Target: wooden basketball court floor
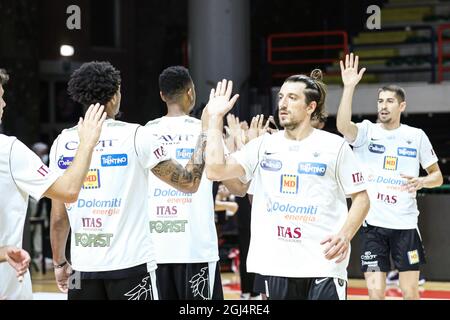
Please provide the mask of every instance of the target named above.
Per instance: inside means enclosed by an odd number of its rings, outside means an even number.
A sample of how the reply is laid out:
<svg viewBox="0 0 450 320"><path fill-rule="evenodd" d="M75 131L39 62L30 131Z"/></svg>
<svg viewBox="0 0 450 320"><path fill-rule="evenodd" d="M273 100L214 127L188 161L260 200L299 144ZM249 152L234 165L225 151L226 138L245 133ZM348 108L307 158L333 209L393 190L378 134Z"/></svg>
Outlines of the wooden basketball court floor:
<svg viewBox="0 0 450 320"><path fill-rule="evenodd" d="M36 299L40 300L55 299L62 300L66 299L65 295L59 294L59 291L56 286L54 278L53 271L49 270L44 276L42 273L32 273L33 285L33 291ZM426 282L420 289L421 299L428 300L450 300L450 282ZM236 300L240 299L240 294L239 275L232 273L222 273L222 278L225 300ZM356 279L350 279L347 294L349 300L367 300L368 298L367 291L364 280ZM388 286L386 290L386 299L391 300L403 299L400 290L397 286Z"/></svg>

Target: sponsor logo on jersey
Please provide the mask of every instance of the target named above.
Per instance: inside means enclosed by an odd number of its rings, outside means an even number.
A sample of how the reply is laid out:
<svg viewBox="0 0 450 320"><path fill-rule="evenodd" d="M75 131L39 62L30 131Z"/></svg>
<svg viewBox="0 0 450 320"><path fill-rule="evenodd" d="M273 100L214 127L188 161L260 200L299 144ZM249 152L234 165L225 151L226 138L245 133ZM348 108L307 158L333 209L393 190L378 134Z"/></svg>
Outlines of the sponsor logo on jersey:
<svg viewBox="0 0 450 320"><path fill-rule="evenodd" d="M189 142L192 138L193 140L195 136L191 134L181 134L169 135L171 134L165 135L159 135L155 134L160 143L167 145L170 144L179 144L182 142Z"/></svg>
<svg viewBox="0 0 450 320"><path fill-rule="evenodd" d="M371 143L370 145L369 143L368 149L370 152L378 154L381 154L385 153L386 149L386 147L382 145L376 144Z"/></svg>
<svg viewBox="0 0 450 320"><path fill-rule="evenodd" d="M126 154L109 154L105 155L101 155L101 166L104 167L120 167L127 166L128 164L128 155Z"/></svg>
<svg viewBox="0 0 450 320"><path fill-rule="evenodd" d="M79 233L75 233L75 246L88 247L110 247L111 243L111 239L114 235L110 233L101 234Z"/></svg>
<svg viewBox="0 0 450 320"><path fill-rule="evenodd" d="M186 226L187 223L188 225L188 220L176 220L172 221L150 221L150 232L153 233L180 233L185 232Z"/></svg>
<svg viewBox="0 0 450 320"><path fill-rule="evenodd" d="M396 157L389 156L385 156L384 160L384 164L383 168L386 170L395 171L397 170L398 160L398 158Z"/></svg>
<svg viewBox="0 0 450 320"><path fill-rule="evenodd" d="M327 165L322 163L304 162L300 162L298 168L298 173L301 174L324 176L326 172L327 168Z"/></svg>
<svg viewBox="0 0 450 320"><path fill-rule="evenodd" d="M190 193L186 193L179 191L175 189L165 189L155 188L153 194L154 197L184 197L191 196L194 194Z"/></svg>
<svg viewBox="0 0 450 320"><path fill-rule="evenodd" d="M86 199L79 199L76 203L66 206L67 211L71 211L76 207L82 209L92 209L91 213L95 215L99 215L110 216L120 214L120 210L122 198L114 198L110 200Z"/></svg>
<svg viewBox="0 0 450 320"><path fill-rule="evenodd" d="M168 198L167 201L168 204L174 204L183 205L188 203L192 203L192 198L190 197L186 197L182 198Z"/></svg>
<svg viewBox="0 0 450 320"><path fill-rule="evenodd" d="M100 173L99 169L90 169L88 172L83 184L83 189L96 189L100 188Z"/></svg>
<svg viewBox="0 0 450 320"><path fill-rule="evenodd" d="M354 184L360 184L364 182L364 178L361 172L357 172L357 173L352 174L352 179Z"/></svg>
<svg viewBox="0 0 450 320"><path fill-rule="evenodd" d="M180 148L176 149L176 159L190 159L192 156L194 152L194 149L190 148Z"/></svg>
<svg viewBox="0 0 450 320"><path fill-rule="evenodd" d="M396 204L397 202L397 196L393 195L389 195L380 193L377 193L377 200L380 201L384 202L388 204Z"/></svg>
<svg viewBox="0 0 450 320"><path fill-rule="evenodd" d="M77 207L80 208L117 208L121 206L121 203L122 199L120 198L114 198L110 200L106 200L90 199L91 200L83 199L78 199L77 203Z"/></svg>
<svg viewBox="0 0 450 320"><path fill-rule="evenodd" d="M58 161L57 164L59 168L64 170L66 169L72 164L74 157L67 157L61 156Z"/></svg>
<svg viewBox="0 0 450 320"><path fill-rule="evenodd" d="M43 177L46 177L47 176L49 172L49 168L45 165L42 165L38 170L37 168L37 172Z"/></svg>
<svg viewBox="0 0 450 320"><path fill-rule="evenodd" d="M298 176L294 175L281 175L280 187L280 191L281 193L290 194L297 194L298 192Z"/></svg>
<svg viewBox="0 0 450 320"><path fill-rule="evenodd" d="M88 218L84 217L86 218L81 218L82 222L83 228L101 228L103 225L102 219L100 218Z"/></svg>
<svg viewBox="0 0 450 320"><path fill-rule="evenodd" d="M99 141L96 146L95 150L97 151L101 151L104 149L111 147L113 147L115 141L119 141L116 139L105 139L103 140L99 140ZM70 150L75 150L78 148L79 142L80 141L70 141L65 144L65 149Z"/></svg>
<svg viewBox="0 0 450 320"><path fill-rule="evenodd" d="M389 177L379 176L369 175L368 177L368 181L372 183L383 184L393 185L402 186L406 184L406 183L405 179L399 178L398 179Z"/></svg>
<svg viewBox="0 0 450 320"><path fill-rule="evenodd" d="M278 239L282 240L291 241L289 242L294 241L298 242L302 236L301 228L300 227L286 226L282 226L278 225L277 228L277 235Z"/></svg>
<svg viewBox="0 0 450 320"><path fill-rule="evenodd" d="M270 213L283 213L294 214L315 215L317 214L318 206L311 205L301 206L294 205L290 204L282 204L278 202L270 203L269 201L267 204L267 211Z"/></svg>
<svg viewBox="0 0 450 320"><path fill-rule="evenodd" d="M410 265L417 264L421 261L420 260L418 250L408 251L408 258Z"/></svg>
<svg viewBox="0 0 450 320"><path fill-rule="evenodd" d="M416 158L417 156L417 149L412 148L400 147L399 147L397 151L398 156L403 156L407 157Z"/></svg>
<svg viewBox="0 0 450 320"><path fill-rule="evenodd" d="M266 158L262 160L260 164L261 168L268 171L277 171L281 170L282 166L282 162L278 160Z"/></svg>
<svg viewBox="0 0 450 320"><path fill-rule="evenodd" d="M156 209L156 215L159 216L170 216L177 215L178 210L176 206L157 206Z"/></svg>

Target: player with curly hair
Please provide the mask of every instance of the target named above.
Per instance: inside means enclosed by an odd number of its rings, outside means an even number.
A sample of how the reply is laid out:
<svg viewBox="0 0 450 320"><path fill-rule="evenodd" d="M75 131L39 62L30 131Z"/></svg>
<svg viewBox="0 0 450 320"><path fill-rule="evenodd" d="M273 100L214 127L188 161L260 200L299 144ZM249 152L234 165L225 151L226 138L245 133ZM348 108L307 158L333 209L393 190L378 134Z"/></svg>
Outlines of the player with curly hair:
<svg viewBox="0 0 450 320"><path fill-rule="evenodd" d="M52 205L51 218L51 239L57 284L62 291L67 292L69 299L133 299L137 297L148 299L158 299L155 274L156 264L154 247L148 228L148 170L175 189L185 193L193 193L197 191L204 168L203 153L205 145L205 136L201 134L198 139L195 150L185 167L170 159L164 147L152 135L148 128L135 124L115 120L120 108L121 98L120 87L121 81L120 72L108 62L99 62L95 61L84 64L72 74L67 89L72 99L84 105L95 102L104 103L107 119L103 126L103 131L94 153L88 174L77 202L70 204L54 201ZM74 134L75 127L63 131L54 142L50 155L51 168L62 172L69 167L74 152L78 146L78 140ZM65 250L69 229L71 227L71 265L66 261ZM71 275L71 268L77 271ZM139 295L134 294L139 287Z"/></svg>

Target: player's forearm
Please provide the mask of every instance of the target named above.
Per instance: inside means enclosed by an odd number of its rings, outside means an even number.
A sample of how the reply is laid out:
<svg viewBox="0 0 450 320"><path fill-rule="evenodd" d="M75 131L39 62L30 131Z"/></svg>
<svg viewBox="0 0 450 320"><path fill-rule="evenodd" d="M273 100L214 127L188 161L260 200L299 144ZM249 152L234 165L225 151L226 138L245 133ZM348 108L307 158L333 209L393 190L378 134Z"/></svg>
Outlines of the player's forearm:
<svg viewBox="0 0 450 320"><path fill-rule="evenodd" d="M93 147L88 145L80 144L72 164L70 166L63 175L56 180L52 186L48 189L44 195L49 198L67 203L75 202L77 199L81 188L86 177L87 172L89 168L93 151Z"/></svg>
<svg viewBox="0 0 450 320"><path fill-rule="evenodd" d="M51 213L50 234L51 245L53 256L53 260L54 264L61 264L66 260L65 251L68 236L70 228L70 224L68 219L67 214L64 209L64 212L58 208L57 210L52 209Z"/></svg>
<svg viewBox="0 0 450 320"><path fill-rule="evenodd" d="M352 104L355 87L353 86L344 86L344 87L339 107L338 109L336 123L338 131L342 134L347 138L353 141L356 137L357 132L357 128L355 124L351 121L352 113Z"/></svg>
<svg viewBox="0 0 450 320"><path fill-rule="evenodd" d="M225 165L225 161L224 150L222 141L223 119L219 117L214 116L209 118L209 128L207 136L206 155L206 170L208 178L214 180L220 180L221 176L221 172Z"/></svg>
<svg viewBox="0 0 450 320"><path fill-rule="evenodd" d="M189 188L189 192L196 192L200 184L203 173L205 166L205 161L204 157L206 145L206 139L207 137L205 132L199 135L195 149L193 154L190 160L185 167L186 172L183 176L189 180L183 182L183 184Z"/></svg>
<svg viewBox="0 0 450 320"><path fill-rule="evenodd" d="M233 179L227 180L222 181L222 182L227 188L230 192L232 194L236 195L240 197L244 197L246 194L248 190L250 183L245 184L242 182L237 178Z"/></svg>
<svg viewBox="0 0 450 320"><path fill-rule="evenodd" d="M422 177L422 179L423 187L428 188L433 188L441 186L443 183L443 177L441 172L440 171L436 171L431 173L426 176Z"/></svg>
<svg viewBox="0 0 450 320"><path fill-rule="evenodd" d="M346 221L344 225L341 229L339 233L340 234L345 236L347 240L351 241L351 240L359 229L368 213L370 207L370 203L368 195L366 191L362 191L352 196L352 204L347 217Z"/></svg>

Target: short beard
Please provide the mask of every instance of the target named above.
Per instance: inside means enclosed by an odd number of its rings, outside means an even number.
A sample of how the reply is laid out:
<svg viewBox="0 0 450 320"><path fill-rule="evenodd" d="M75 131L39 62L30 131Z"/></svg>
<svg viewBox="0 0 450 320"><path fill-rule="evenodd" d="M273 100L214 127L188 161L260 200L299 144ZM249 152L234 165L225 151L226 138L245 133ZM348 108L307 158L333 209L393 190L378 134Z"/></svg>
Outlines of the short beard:
<svg viewBox="0 0 450 320"><path fill-rule="evenodd" d="M280 123L280 126L286 130L293 130L299 126L301 124L299 123L294 122L290 122L285 124Z"/></svg>

